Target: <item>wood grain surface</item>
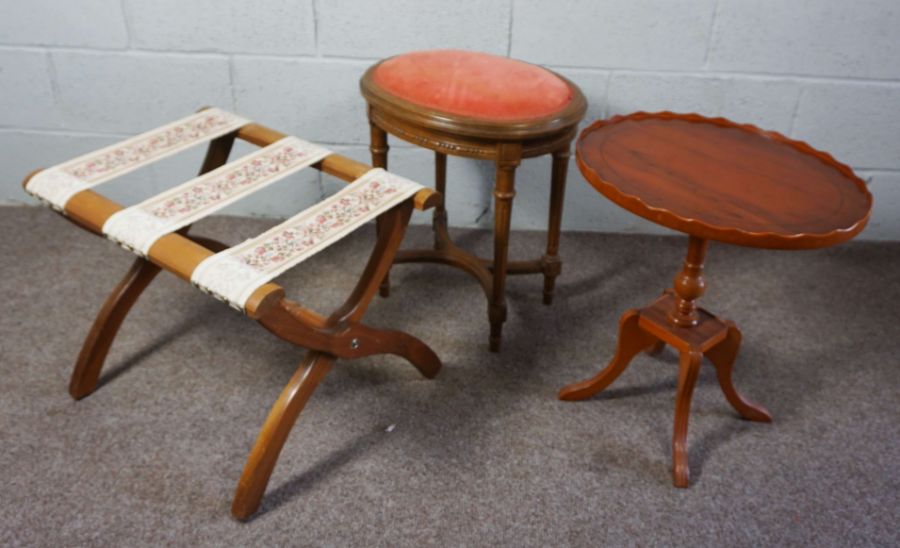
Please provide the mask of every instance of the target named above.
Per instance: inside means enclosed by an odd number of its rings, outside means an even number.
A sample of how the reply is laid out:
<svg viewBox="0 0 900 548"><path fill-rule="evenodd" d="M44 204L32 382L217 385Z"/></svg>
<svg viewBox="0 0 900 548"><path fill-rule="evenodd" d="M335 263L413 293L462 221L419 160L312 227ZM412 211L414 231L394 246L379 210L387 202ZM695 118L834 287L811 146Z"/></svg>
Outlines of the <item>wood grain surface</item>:
<svg viewBox="0 0 900 548"><path fill-rule="evenodd" d="M577 145L578 166L589 182L609 199L626 209L661 225L703 238L755 247L793 249L824 247L848 240L865 228L872 205L872 198L863 181L846 165L804 143L748 125L739 125L722 118L707 118L696 114L652 113L641 112L596 122L581 133Z"/></svg>

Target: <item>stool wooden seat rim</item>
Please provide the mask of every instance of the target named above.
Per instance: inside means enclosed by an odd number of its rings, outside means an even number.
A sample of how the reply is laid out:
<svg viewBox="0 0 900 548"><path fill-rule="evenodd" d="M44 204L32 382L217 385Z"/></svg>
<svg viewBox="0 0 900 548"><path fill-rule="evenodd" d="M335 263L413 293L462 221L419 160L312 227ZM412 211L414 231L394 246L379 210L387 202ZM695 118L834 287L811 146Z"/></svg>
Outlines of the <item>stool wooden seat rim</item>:
<svg viewBox="0 0 900 548"><path fill-rule="evenodd" d="M572 95L571 100L559 111L546 116L521 119L495 119L465 116L432 108L400 98L384 89L373 81L373 74L387 58L373 65L366 71L360 81L360 89L370 107L378 108L393 116L403 119L418 126L453 135L463 135L492 141L503 140L519 141L543 136L565 130L578 123L583 117L587 107L586 99L578 87L564 76L544 68L568 85Z"/></svg>
<svg viewBox="0 0 900 548"><path fill-rule="evenodd" d="M641 112L616 116L595 122L581 132L576 144L576 158L579 169L590 184L611 201L631 212L663 226L701 238L750 247L781 249L810 249L831 246L851 239L865 228L871 212L872 197L864 181L857 176L849 166L840 162L828 153L814 148L805 142L792 139L773 131L767 131L750 124L739 124L721 117L708 117L693 113L683 114L664 111L655 113ZM832 229L821 232L779 230L775 227L770 231L753 231L714 223L711 219L692 218L680 215L662 203L650 204L645 197L623 191L614 179L602 177L595 167L586 160L587 137L593 133L623 122L646 120L677 120L735 129L765 138L777 146L784 146L817 159L838 172L858 190L864 214L847 226L836 226Z"/></svg>

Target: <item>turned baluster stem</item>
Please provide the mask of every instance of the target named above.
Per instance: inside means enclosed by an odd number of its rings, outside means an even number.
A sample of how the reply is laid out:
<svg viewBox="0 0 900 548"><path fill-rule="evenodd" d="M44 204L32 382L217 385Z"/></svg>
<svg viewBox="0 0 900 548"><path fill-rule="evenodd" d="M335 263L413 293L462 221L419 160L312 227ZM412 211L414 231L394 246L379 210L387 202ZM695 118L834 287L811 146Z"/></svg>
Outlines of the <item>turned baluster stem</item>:
<svg viewBox="0 0 900 548"><path fill-rule="evenodd" d="M683 268L674 280L674 289L676 297L676 305L669 315L669 320L675 325L682 327L689 327L696 326L699 321L696 302L705 292L706 283L703 275L704 261L708 242L706 239L690 236L688 249Z"/></svg>

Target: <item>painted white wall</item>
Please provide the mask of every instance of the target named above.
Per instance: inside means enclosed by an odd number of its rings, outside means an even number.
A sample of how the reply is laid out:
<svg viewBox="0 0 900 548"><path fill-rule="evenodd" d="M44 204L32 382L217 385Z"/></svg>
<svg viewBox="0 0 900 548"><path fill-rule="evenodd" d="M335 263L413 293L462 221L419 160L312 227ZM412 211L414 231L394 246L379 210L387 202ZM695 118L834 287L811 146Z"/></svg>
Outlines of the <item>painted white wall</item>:
<svg viewBox="0 0 900 548"><path fill-rule="evenodd" d="M877 204L864 238L900 240L900 4L895 0L617 0L260 0L0 0L0 203L30 203L18 185L26 173L188 114L201 105L216 105L334 148L357 159L368 160L366 120L356 81L367 67L378 58L417 49L460 48L486 51L542 64L578 82L591 102L587 120L640 109L690 111L723 116L777 130L823 148L854 167L869 182ZM572 164L563 225L568 229L622 232L665 231L608 203L586 184ZM448 200L454 226L490 226L490 203L491 165L451 157ZM306 174L228 211L237 214L288 216L339 186L326 176ZM527 161L519 171L513 221L516 228L544 228L550 163L546 158ZM199 152L145 170L110 188L109 193L128 204L188 178L198 164ZM432 179L431 154L394 140L390 169L428 184Z"/></svg>

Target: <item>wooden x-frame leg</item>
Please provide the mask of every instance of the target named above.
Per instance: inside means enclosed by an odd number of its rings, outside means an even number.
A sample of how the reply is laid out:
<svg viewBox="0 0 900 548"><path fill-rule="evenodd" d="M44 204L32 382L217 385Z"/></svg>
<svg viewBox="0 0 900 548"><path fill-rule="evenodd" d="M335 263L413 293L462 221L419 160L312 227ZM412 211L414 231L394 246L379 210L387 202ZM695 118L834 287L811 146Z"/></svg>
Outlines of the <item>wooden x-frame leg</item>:
<svg viewBox="0 0 900 548"><path fill-rule="evenodd" d="M142 258L137 258L129 270L109 296L96 318L79 354L69 385L69 394L78 401L95 390L101 369L116 334L124 319L139 296L160 271L159 267Z"/></svg>
<svg viewBox="0 0 900 548"><path fill-rule="evenodd" d="M239 482L232 506L232 514L239 519L245 519L256 512L279 454L297 417L314 390L338 357L358 357L366 355L388 353L407 358L426 378L433 378L439 371L441 364L434 352L422 342L406 333L369 328L358 324L389 268L400 242L411 212L412 205L407 202L383 214L378 235L378 240L365 270L356 288L343 306L324 322L293 305L283 302L260 320L262 325L283 339L312 349L275 403L258 437Z"/></svg>
<svg viewBox="0 0 900 548"><path fill-rule="evenodd" d="M371 328L360 323L367 308L389 270L404 235L413 207L410 199L383 213L378 219L378 237L368 262L353 292L339 309L326 318L283 298L258 318L260 324L278 337L309 349L305 358L274 404L257 438L238 484L232 506L232 514L239 519L246 519L257 510L281 450L298 416L315 389L338 358L354 358L377 354L392 354L408 359L426 378L433 378L441 368L440 359L425 343L404 332ZM160 267L140 257L108 298L96 319L80 353L70 384L70 393L77 400L94 391L106 356L119 327L133 304L159 271ZM234 135L212 141L201 173L214 169L226 161ZM207 238L187 236L212 250L222 250L226 245ZM186 236L187 229L179 232Z"/></svg>
<svg viewBox="0 0 900 548"><path fill-rule="evenodd" d="M160 267L142 258L137 258L129 270L109 296L97 316L79 354L76 365L70 380L69 393L74 399L78 400L92 393L96 388L99 375L108 352L121 324L140 295L160 271ZM199 172L201 176L223 165L227 162L236 137L234 132L211 140ZM226 248L224 244L208 238L192 238L197 242L216 252ZM190 227L188 226L178 232L186 235Z"/></svg>

